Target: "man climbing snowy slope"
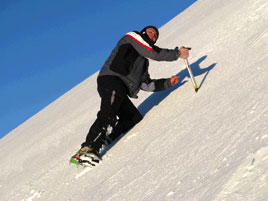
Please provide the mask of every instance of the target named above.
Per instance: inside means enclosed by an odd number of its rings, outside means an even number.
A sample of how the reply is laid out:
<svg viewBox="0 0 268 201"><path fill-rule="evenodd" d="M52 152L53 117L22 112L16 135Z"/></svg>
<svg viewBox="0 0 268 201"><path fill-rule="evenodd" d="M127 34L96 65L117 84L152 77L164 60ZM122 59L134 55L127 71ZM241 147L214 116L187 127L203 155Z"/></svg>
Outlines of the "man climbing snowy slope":
<svg viewBox="0 0 268 201"><path fill-rule="evenodd" d="M163 49L154 45L159 37L159 32L157 28L153 26L147 26L140 32L135 31L125 34L119 41L100 71L97 80L98 88L98 92L101 98L101 103L100 110L97 115L97 119L91 127L85 141L82 145L81 149L70 160L78 163L82 162L81 157L86 156L89 163L99 162L99 151L105 141L106 144L108 139L113 140L130 129L135 125L142 120L143 117L128 97L137 98L137 95L140 90L151 91L155 92L165 90L178 83L179 76L173 76L167 79L151 79L148 73L149 62L148 58L157 61L174 61L179 58L188 58L190 52L184 47L172 49Z"/></svg>

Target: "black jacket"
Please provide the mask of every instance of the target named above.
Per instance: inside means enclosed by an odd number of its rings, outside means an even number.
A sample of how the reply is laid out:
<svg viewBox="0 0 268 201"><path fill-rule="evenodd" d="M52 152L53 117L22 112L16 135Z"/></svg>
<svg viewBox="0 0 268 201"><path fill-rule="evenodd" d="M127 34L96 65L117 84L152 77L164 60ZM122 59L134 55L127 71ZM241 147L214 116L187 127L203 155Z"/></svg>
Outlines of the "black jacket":
<svg viewBox="0 0 268 201"><path fill-rule="evenodd" d="M129 32L120 40L103 66L99 73L99 76L109 75L118 76L126 85L129 91L129 96L132 97L137 98L137 94L140 89L147 91L159 91L164 90L170 87L170 79L163 79L151 80L148 71L149 62L147 58L159 61L173 61L178 59L179 55L178 49L176 48L172 50L168 49L162 49L155 46L146 42L142 36L139 32Z"/></svg>

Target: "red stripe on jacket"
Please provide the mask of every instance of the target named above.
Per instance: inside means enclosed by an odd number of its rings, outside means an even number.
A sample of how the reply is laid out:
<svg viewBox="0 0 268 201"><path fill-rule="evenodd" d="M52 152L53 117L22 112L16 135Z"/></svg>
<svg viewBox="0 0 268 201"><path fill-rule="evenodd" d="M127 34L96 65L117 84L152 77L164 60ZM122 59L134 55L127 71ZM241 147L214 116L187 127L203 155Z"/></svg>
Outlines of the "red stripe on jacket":
<svg viewBox="0 0 268 201"><path fill-rule="evenodd" d="M146 45L141 42L134 37L128 34L125 35L131 38L138 43L147 49L152 51L156 51L151 47Z"/></svg>

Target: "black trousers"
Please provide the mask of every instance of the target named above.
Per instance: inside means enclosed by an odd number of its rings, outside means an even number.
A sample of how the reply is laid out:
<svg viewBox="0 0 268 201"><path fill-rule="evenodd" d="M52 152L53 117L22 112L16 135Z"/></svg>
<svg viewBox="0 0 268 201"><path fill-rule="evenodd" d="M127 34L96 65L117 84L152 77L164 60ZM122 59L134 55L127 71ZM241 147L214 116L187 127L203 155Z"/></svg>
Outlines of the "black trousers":
<svg viewBox="0 0 268 201"><path fill-rule="evenodd" d="M117 137L126 132L142 120L142 116L135 106L128 97L127 93L127 89L125 85L121 79L115 76L102 76L97 79L98 85L98 92L101 98L101 104L100 109L97 115L97 118L91 127L87 135L86 140L81 146L91 146L98 151L102 145L103 140L106 136L107 130L110 125L113 129L111 134L111 138L115 139Z"/></svg>

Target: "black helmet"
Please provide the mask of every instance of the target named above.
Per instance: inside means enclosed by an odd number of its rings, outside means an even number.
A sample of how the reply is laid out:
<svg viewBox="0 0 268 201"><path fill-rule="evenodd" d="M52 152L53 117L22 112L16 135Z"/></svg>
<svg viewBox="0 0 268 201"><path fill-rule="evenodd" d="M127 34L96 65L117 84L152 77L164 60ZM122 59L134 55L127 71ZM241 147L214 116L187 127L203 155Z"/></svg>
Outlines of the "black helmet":
<svg viewBox="0 0 268 201"><path fill-rule="evenodd" d="M142 34L146 34L146 32L145 32L147 28L153 28L157 33L157 39L159 36L159 30L154 26L151 25L144 27L141 31Z"/></svg>
<svg viewBox="0 0 268 201"><path fill-rule="evenodd" d="M159 36L159 32L158 29L154 26L150 26L152 25L148 26L147 26L142 29L140 33L143 39L151 45L151 46L155 44L157 42L155 41L156 42L151 41L147 34L146 33L146 29L148 28L152 28L156 31L157 35L157 40Z"/></svg>

